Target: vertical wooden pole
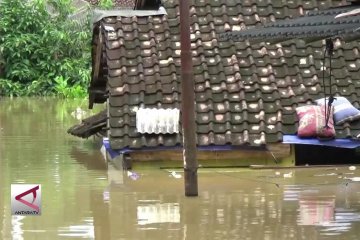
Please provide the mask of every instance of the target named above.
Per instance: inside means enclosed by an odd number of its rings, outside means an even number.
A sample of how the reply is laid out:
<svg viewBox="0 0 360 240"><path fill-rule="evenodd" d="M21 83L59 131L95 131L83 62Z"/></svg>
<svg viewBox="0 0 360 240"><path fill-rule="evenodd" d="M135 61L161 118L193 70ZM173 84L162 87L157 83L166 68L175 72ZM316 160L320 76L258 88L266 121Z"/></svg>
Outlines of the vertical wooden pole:
<svg viewBox="0 0 360 240"><path fill-rule="evenodd" d="M181 45L181 69L182 83L181 81L182 88L181 97L182 105L182 109L181 113L182 119L183 147L184 170L185 192L185 196L198 196L198 186L197 175L198 163L196 157L196 136L195 113L195 94L194 90L193 67L191 50L190 29L190 9L189 0L180 0L180 23Z"/></svg>

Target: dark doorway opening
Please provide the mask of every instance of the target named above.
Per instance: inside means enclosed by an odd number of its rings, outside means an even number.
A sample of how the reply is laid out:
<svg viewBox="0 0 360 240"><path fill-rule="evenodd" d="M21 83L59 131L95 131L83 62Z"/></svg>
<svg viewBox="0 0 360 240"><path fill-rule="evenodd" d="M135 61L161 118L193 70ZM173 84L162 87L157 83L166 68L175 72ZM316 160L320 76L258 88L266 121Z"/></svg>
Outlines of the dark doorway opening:
<svg viewBox="0 0 360 240"><path fill-rule="evenodd" d="M161 1L159 0L137 0L136 3L135 9L138 10L158 10L161 4Z"/></svg>
<svg viewBox="0 0 360 240"><path fill-rule="evenodd" d="M330 165L351 164L360 164L360 154L359 149L350 149L333 147L323 146L308 145L297 144L295 147L295 158L297 166L309 164L310 165Z"/></svg>

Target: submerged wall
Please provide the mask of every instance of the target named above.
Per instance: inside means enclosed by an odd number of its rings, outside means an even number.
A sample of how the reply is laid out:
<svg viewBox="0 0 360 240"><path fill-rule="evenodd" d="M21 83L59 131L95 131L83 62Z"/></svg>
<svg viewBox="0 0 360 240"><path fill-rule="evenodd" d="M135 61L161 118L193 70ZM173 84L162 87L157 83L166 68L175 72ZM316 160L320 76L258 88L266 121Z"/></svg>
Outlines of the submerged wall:
<svg viewBox="0 0 360 240"><path fill-rule="evenodd" d="M278 143L280 144L272 144L265 147L246 147L234 150L227 150L223 151L219 150L209 151L198 151L197 158L200 167L247 167L251 165L269 165L290 166L295 164L293 151L291 151L291 145ZM168 167L183 167L183 162L182 149L179 150L148 151L140 151L130 152L128 155L128 159L131 163L132 166L139 167L152 167L156 166L165 168Z"/></svg>

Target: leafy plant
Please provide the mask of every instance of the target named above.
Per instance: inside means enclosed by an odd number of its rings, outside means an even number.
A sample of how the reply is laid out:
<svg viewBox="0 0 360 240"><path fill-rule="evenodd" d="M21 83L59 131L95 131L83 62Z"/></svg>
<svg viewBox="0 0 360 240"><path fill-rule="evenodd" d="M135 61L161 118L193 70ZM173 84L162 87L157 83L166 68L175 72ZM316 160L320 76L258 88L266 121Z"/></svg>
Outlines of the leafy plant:
<svg viewBox="0 0 360 240"><path fill-rule="evenodd" d="M90 79L90 66L91 31L88 26L90 24L85 24L79 28L79 23L68 18L73 11L70 0L38 0L34 1L30 0L3 0L0 4L0 72L1 84L7 88L0 90L0 95L12 95L16 96L27 95L49 95L58 93L63 96L71 97L75 95L84 96ZM60 87L57 79L65 79L68 88L73 89L67 91L72 93L63 94L65 90L59 91Z"/></svg>
<svg viewBox="0 0 360 240"><path fill-rule="evenodd" d="M56 86L55 84L55 89L58 95L65 98L82 98L86 96L87 92L78 84L71 86L68 84L68 80L70 79L66 79L61 76L55 78Z"/></svg>
<svg viewBox="0 0 360 240"><path fill-rule="evenodd" d="M0 79L0 95L4 95L13 97L14 96L18 96L22 95L22 87L20 83L14 83L9 80L5 79Z"/></svg>
<svg viewBox="0 0 360 240"><path fill-rule="evenodd" d="M113 1L111 0L100 0L99 5L100 8L105 9L113 9L114 7L115 6Z"/></svg>

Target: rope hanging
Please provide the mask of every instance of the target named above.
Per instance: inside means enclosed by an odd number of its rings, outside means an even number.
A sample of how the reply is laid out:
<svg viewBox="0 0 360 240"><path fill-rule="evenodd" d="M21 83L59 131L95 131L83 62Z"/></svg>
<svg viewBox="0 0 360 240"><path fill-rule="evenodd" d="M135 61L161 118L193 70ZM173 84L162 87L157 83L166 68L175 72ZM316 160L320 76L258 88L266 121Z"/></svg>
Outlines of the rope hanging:
<svg viewBox="0 0 360 240"><path fill-rule="evenodd" d="M336 98L333 96L332 91L332 59L334 47L334 44L331 38L327 39L326 40L326 45L324 53L323 62L323 86L325 98L324 97L325 105L325 124L324 128L329 128L328 124L331 113L331 109L333 102ZM329 80L329 96L327 97L325 82L325 68L326 54L328 54L329 58L329 75L330 73Z"/></svg>

